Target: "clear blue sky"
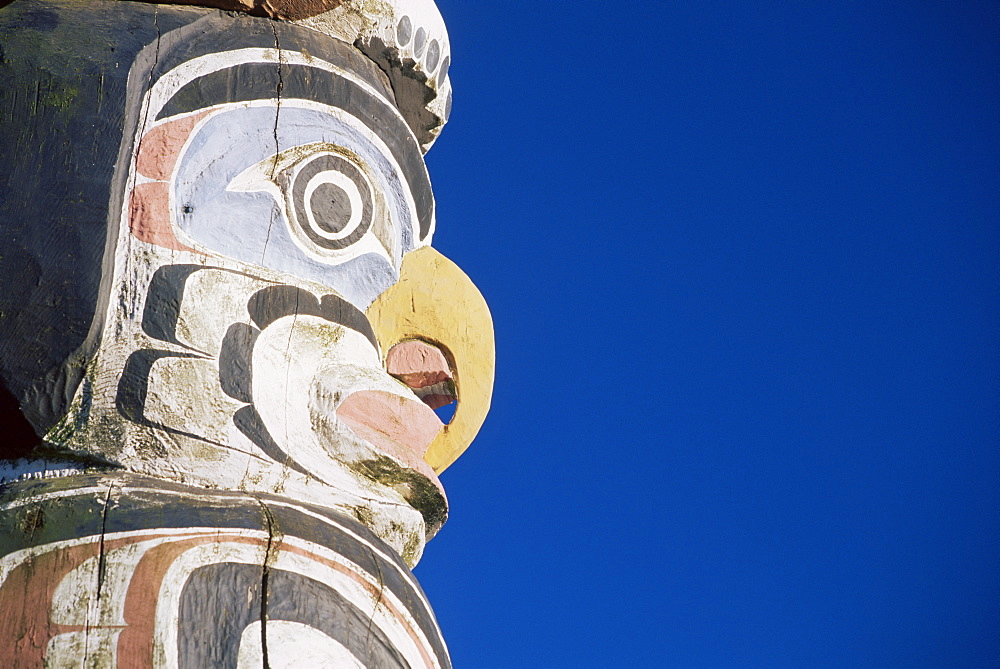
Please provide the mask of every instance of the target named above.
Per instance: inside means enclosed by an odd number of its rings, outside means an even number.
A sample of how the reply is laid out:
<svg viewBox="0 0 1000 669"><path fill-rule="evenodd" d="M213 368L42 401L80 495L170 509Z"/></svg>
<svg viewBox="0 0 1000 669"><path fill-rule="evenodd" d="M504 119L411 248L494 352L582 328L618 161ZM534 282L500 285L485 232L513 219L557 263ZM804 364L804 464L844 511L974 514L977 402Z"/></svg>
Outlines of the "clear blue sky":
<svg viewBox="0 0 1000 669"><path fill-rule="evenodd" d="M457 667L464 669L542 667L1000 667L1000 130L1000 4L993 2L559 2L437 0L452 33L453 119L427 157L439 205L436 245L476 279L492 308L498 340L498 373L492 413L475 445L443 476L453 515L416 570L436 610Z"/></svg>

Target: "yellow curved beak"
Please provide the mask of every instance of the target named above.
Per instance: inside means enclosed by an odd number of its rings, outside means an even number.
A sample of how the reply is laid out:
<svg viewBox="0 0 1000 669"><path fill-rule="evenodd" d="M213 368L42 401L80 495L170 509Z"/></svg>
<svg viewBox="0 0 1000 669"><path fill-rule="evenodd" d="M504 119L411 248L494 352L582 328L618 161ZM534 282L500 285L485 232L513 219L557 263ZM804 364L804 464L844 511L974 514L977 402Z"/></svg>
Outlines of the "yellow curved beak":
<svg viewBox="0 0 1000 669"><path fill-rule="evenodd" d="M490 407L494 379L495 345L492 318L483 296L465 273L454 263L431 247L423 247L410 252L404 257L398 282L379 296L366 311L384 355L393 345L406 340L422 340L442 348L452 369L458 401L454 416L429 446L424 458L436 473L441 473L457 459L472 442L482 425Z"/></svg>

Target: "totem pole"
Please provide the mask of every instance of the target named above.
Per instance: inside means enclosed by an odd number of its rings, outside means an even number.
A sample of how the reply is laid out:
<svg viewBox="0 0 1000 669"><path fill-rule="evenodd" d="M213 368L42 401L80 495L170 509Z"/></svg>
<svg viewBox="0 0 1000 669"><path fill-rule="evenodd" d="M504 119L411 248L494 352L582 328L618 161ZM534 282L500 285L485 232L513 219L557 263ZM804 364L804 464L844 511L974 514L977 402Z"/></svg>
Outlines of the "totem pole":
<svg viewBox="0 0 1000 669"><path fill-rule="evenodd" d="M450 667L448 654L429 604L410 570L447 517L447 501L437 475L466 449L487 415L493 378L493 327L483 298L460 269L430 246L435 226L434 202L424 159L451 111L449 38L433 0L172 0L173 4L116 0L12 0L0 11L0 466L0 667ZM447 426L433 409L458 400Z"/></svg>

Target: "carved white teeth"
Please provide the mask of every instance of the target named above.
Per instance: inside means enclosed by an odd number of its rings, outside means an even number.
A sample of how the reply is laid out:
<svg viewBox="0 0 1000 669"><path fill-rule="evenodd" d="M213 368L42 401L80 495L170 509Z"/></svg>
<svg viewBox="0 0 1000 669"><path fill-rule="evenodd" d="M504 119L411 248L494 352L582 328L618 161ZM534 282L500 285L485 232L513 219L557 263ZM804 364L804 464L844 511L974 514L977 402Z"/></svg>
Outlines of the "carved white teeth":
<svg viewBox="0 0 1000 669"><path fill-rule="evenodd" d="M409 16L404 15L399 21L392 36L403 57L407 57L416 62L430 80L441 64L441 69L437 78L437 85L441 86L447 76L447 70L450 63L450 57L441 41L430 36L429 31L420 25L414 30L412 21Z"/></svg>
<svg viewBox="0 0 1000 669"><path fill-rule="evenodd" d="M433 144L446 121L450 110L451 84L449 76L450 42L444 20L433 0L381 0L377 2L343 2L333 9L296 22L352 44L377 63L388 76L396 95L396 102L424 152Z"/></svg>

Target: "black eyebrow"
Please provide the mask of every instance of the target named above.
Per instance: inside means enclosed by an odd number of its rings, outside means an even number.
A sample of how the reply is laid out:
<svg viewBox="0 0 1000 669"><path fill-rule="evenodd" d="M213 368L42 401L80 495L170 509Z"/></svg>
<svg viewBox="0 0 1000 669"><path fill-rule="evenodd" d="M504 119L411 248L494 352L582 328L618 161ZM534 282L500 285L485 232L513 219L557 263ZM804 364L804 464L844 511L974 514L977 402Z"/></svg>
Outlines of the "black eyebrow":
<svg viewBox="0 0 1000 669"><path fill-rule="evenodd" d="M425 239L430 230L433 213L433 198L430 182L419 145L403 119L397 113L386 113L387 102L351 80L329 71L308 65L283 63L279 66L272 62L242 63L197 77L183 85L157 113L157 120L226 103L276 99L279 90L281 100L296 99L311 100L342 109L364 124L386 144L403 171L417 208L420 240Z"/></svg>

